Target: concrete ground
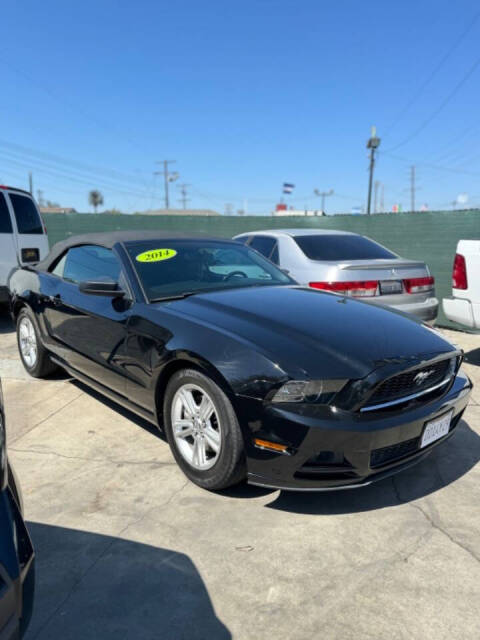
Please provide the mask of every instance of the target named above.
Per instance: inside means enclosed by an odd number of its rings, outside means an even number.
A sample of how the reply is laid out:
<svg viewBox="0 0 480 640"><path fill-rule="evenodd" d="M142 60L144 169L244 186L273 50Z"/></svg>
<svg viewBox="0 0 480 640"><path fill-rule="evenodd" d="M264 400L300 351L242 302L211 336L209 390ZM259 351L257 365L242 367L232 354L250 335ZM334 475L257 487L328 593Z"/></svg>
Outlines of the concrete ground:
<svg viewBox="0 0 480 640"><path fill-rule="evenodd" d="M37 552L37 598L29 639L225 639L308 638L453 640L480 638L480 352L480 336L446 331L446 335L467 352L466 370L477 383L470 406L454 437L423 462L400 475L364 489L322 494L287 493L244 486L219 494L208 493L188 482L174 463L166 443L151 426L66 377L36 382L25 375L17 356L14 332L6 319L0 320L0 368L6 400L10 456L22 483L28 522Z"/></svg>

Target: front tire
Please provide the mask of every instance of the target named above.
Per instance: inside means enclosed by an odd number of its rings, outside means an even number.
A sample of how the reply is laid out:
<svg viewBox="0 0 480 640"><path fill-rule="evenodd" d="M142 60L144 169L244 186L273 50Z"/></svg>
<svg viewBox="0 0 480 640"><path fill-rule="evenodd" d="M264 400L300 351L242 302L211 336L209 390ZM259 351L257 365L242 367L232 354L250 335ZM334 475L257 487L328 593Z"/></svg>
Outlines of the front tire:
<svg viewBox="0 0 480 640"><path fill-rule="evenodd" d="M178 464L187 477L198 486L210 490L219 490L241 482L246 476L246 469L243 439L236 415L229 399L218 385L205 375L194 369L184 369L174 374L168 383L164 399L163 415L166 435L173 454Z"/></svg>
<svg viewBox="0 0 480 640"><path fill-rule="evenodd" d="M28 308L24 307L20 312L17 319L17 342L20 356L24 367L29 374L34 377L39 378L45 377L54 372L57 368L55 364L50 360L49 354L41 342L39 334L33 314Z"/></svg>

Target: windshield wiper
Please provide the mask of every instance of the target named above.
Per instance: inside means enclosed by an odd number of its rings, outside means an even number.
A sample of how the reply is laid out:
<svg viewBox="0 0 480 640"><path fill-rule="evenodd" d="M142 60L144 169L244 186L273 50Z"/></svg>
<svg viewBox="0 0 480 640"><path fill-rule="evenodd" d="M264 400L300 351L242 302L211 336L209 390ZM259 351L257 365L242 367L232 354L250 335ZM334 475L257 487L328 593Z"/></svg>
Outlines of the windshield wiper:
<svg viewBox="0 0 480 640"><path fill-rule="evenodd" d="M186 292L158 298L151 299L149 303L154 303L158 302L174 300L182 299L196 294L202 292L200 291L194 291L190 292Z"/></svg>

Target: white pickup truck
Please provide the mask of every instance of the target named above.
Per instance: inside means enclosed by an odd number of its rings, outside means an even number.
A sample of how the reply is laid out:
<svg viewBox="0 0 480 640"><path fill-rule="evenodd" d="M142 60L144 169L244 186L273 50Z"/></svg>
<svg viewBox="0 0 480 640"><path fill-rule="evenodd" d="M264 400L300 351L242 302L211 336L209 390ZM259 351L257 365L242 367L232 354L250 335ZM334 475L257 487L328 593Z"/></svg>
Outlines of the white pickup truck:
<svg viewBox="0 0 480 640"><path fill-rule="evenodd" d="M459 240L453 266L452 279L452 298L443 298L443 310L448 319L474 329L480 329L480 240Z"/></svg>

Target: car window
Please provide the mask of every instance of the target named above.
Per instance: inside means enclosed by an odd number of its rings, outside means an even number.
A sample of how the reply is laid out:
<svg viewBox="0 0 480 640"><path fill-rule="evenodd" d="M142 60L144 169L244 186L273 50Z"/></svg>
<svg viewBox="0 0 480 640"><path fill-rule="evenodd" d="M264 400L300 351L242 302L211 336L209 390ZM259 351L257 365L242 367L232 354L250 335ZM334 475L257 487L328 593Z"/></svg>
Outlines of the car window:
<svg viewBox="0 0 480 640"><path fill-rule="evenodd" d="M273 262L278 265L279 263L279 255L278 242L276 242L274 247L270 256L270 260Z"/></svg>
<svg viewBox="0 0 480 640"><path fill-rule="evenodd" d="M251 240L251 236L247 236L249 235L238 238L235 239L236 241L246 245L247 243L248 245L250 238Z"/></svg>
<svg viewBox="0 0 480 640"><path fill-rule="evenodd" d="M52 270L51 268L51 273L52 273L57 276L63 278L64 269L66 261L67 256L66 252L56 263L56 264Z"/></svg>
<svg viewBox="0 0 480 640"><path fill-rule="evenodd" d="M92 245L86 245L69 249L67 253L56 266L53 271L56 275L60 275L66 280L77 284L83 281L94 280L92 281L112 280L118 283L120 279L121 266L118 260L111 250L106 248Z"/></svg>
<svg viewBox="0 0 480 640"><path fill-rule="evenodd" d="M266 236L254 236L249 246L258 251L263 255L268 258L271 254L276 242L274 238Z"/></svg>
<svg viewBox="0 0 480 640"><path fill-rule="evenodd" d="M13 207L18 230L19 234L43 234L44 232L41 220L35 205L31 198L17 194L10 193L9 196Z"/></svg>
<svg viewBox="0 0 480 640"><path fill-rule="evenodd" d="M191 293L253 286L293 284L293 281L270 262L254 251L240 243L204 240L175 240L169 241L162 240L127 243L126 247L149 300L154 300Z"/></svg>
<svg viewBox="0 0 480 640"><path fill-rule="evenodd" d="M342 235L327 234L323 235L315 235L295 236L294 240L306 256L312 260L327 261L356 260L383 259L398 259L397 255L370 239L359 235Z"/></svg>
<svg viewBox="0 0 480 640"><path fill-rule="evenodd" d="M13 232L11 220L9 211L7 203L4 194L0 192L0 233L11 233Z"/></svg>

